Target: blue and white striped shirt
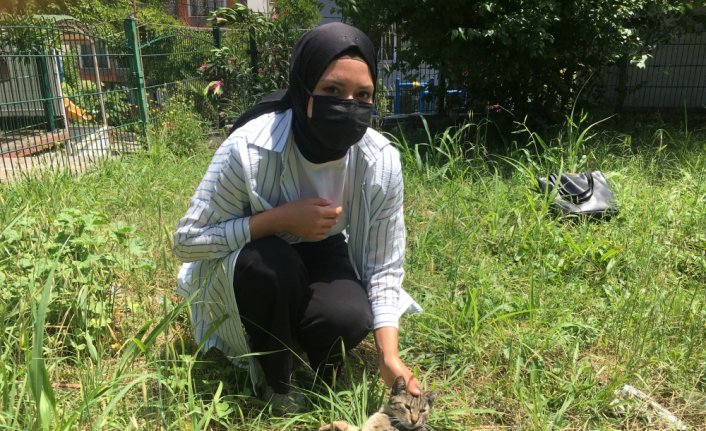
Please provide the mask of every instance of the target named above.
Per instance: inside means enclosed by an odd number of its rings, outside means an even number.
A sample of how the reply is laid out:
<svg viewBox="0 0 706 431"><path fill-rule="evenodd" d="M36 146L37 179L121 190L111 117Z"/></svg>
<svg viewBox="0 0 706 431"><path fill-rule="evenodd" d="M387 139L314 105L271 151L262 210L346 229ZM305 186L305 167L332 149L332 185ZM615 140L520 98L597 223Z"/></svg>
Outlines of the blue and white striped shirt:
<svg viewBox="0 0 706 431"><path fill-rule="evenodd" d="M249 216L274 208L284 203L299 199L299 178L291 133L292 112L288 111L265 114L247 123L227 138L217 151L202 181L192 198L186 215L179 221L174 237L174 253L183 263L179 273L177 293L186 297L199 290L192 306L192 317L197 343L204 339L205 350L215 346L231 357L246 355L249 349L239 316L233 288L233 272L239 251L250 241ZM400 316L406 312L418 312L422 309L401 287L404 274L405 230L403 215L403 180L398 152L385 138L369 128L363 139L350 149L346 196L348 248L352 264L368 294L374 317L374 328L389 326L397 327ZM250 365L254 380L260 375L255 361L251 360ZM300 239L288 234L279 235L292 244ZM212 322L222 322L218 327L210 328Z"/></svg>

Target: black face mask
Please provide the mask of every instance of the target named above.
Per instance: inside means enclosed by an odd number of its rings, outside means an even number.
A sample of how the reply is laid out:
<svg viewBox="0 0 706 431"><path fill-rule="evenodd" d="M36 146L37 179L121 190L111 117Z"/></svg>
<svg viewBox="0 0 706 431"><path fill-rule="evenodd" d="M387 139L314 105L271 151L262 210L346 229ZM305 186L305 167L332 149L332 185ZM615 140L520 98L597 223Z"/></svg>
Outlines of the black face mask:
<svg viewBox="0 0 706 431"><path fill-rule="evenodd" d="M241 116L232 127L231 132L244 125L249 121L266 113L281 112L293 109L292 132L297 146L304 157L312 163L322 163L342 158L350 146L362 137L370 121L370 108L364 108L365 103L360 103L351 111L361 111L359 116L356 112L346 113L344 122L362 123L351 127L336 123L332 127L329 120L332 116L325 113L321 116L322 105L327 103L316 98L319 103L314 103L314 120L308 119L307 108L313 89L330 63L343 55L353 56L362 58L368 66L374 86L377 81L376 76L377 67L375 49L370 39L358 29L343 23L335 22L316 27L303 35L294 48L291 60L290 78L287 90L271 94ZM356 102L341 102L351 104ZM349 130L344 132L344 127ZM315 135L313 128L317 130Z"/></svg>
<svg viewBox="0 0 706 431"><path fill-rule="evenodd" d="M353 99L340 99L336 97L313 95L313 102L312 117L308 120L311 131L323 146L330 150L341 152L341 158L350 147L361 140L370 124L372 115L373 104L363 102Z"/></svg>

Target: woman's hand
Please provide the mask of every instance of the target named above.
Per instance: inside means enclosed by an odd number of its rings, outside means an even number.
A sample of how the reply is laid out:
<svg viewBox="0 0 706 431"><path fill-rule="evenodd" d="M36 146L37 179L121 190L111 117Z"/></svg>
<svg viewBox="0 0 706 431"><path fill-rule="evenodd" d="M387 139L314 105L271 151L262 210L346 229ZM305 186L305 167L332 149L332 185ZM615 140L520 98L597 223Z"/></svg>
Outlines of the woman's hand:
<svg viewBox="0 0 706 431"><path fill-rule="evenodd" d="M406 383L407 391L414 396L418 396L421 395L420 383L409 368L405 365L399 357L392 358L378 358L378 365L383 379L389 388L390 388L398 376L403 376Z"/></svg>
<svg viewBox="0 0 706 431"><path fill-rule="evenodd" d="M398 332L397 328L391 327L382 327L374 330L374 337L376 342L378 353L378 366L382 377L388 387L391 387L397 377L403 376L405 380L408 392L415 396L421 395L420 383L409 368L405 365L399 357L398 350Z"/></svg>
<svg viewBox="0 0 706 431"><path fill-rule="evenodd" d="M338 218L342 211L341 207L331 207L332 201L320 198L309 198L290 202L283 205L278 208L280 216L284 225L284 231L301 238L312 240L322 240L326 238L331 229L337 222Z"/></svg>
<svg viewBox="0 0 706 431"><path fill-rule="evenodd" d="M310 198L293 201L251 217L250 222L251 239L253 240L282 232L286 232L298 237L316 241L325 239L332 228L336 223L342 211L341 207L331 207L332 201L321 198Z"/></svg>

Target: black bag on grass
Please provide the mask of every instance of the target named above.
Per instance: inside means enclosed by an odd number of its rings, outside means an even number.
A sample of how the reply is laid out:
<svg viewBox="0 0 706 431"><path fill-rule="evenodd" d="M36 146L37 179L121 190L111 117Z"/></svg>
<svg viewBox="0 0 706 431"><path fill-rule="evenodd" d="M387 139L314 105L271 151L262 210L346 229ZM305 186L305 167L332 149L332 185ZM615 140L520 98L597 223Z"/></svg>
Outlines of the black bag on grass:
<svg viewBox="0 0 706 431"><path fill-rule="evenodd" d="M613 194L604 176L601 171L592 171L594 172L551 174L546 178L542 177L536 178L541 192L548 193L557 188L558 192L553 204L556 210L565 215L583 215L598 219L606 219L616 214L618 210Z"/></svg>

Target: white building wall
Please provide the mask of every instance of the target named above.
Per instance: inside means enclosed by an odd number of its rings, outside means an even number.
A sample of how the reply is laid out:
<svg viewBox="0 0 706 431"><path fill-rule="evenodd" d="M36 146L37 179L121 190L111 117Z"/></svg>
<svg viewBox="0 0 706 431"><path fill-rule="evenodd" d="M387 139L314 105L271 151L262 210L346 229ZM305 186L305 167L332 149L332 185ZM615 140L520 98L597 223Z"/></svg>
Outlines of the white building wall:
<svg viewBox="0 0 706 431"><path fill-rule="evenodd" d="M247 0L247 4L248 8L252 10L257 12L268 13L271 11L270 2L269 0Z"/></svg>

